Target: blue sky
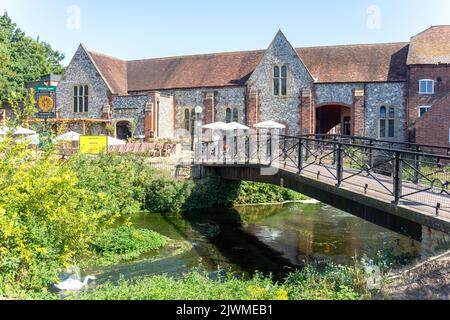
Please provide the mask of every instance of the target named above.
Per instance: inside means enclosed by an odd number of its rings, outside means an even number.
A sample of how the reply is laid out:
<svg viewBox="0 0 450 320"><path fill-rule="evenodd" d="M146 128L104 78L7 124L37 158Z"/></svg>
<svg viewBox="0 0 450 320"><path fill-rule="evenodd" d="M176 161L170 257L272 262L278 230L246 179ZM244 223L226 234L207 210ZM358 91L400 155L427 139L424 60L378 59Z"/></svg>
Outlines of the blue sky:
<svg viewBox="0 0 450 320"><path fill-rule="evenodd" d="M133 59L228 51L263 49L267 47L280 27L294 47L322 45L406 41L412 36L432 25L450 24L450 0L317 0L313 1L293 0L129 0L0 0L0 12L6 10L17 24L29 35L50 42L52 46L65 54L67 63L81 41L90 49L126 59Z"/></svg>

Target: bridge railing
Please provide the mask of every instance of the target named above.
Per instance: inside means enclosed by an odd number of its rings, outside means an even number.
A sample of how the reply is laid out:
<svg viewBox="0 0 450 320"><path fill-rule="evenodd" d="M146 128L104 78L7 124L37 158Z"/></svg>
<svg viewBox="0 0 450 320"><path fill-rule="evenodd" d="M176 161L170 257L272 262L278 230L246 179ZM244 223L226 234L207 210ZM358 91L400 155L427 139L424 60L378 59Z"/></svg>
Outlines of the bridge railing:
<svg viewBox="0 0 450 320"><path fill-rule="evenodd" d="M416 152L421 152L430 154L445 155L450 156L450 147L427 144L421 144L406 142L402 142L390 140L375 139L366 137L354 136L349 136L334 134L312 134L308 135L302 135L303 138L317 139L332 140L345 142L353 144L359 144L392 149L402 150Z"/></svg>
<svg viewBox="0 0 450 320"><path fill-rule="evenodd" d="M435 214L450 213L450 156L406 150L367 143L355 143L341 139L330 139L286 136L282 135L259 134L253 135L236 136L229 138L225 141L203 142L199 151L197 161L203 164L226 166L247 165L257 165L263 168L271 167L289 171L334 185L338 188L347 188L363 193L373 195L391 202L395 205L412 205Z"/></svg>

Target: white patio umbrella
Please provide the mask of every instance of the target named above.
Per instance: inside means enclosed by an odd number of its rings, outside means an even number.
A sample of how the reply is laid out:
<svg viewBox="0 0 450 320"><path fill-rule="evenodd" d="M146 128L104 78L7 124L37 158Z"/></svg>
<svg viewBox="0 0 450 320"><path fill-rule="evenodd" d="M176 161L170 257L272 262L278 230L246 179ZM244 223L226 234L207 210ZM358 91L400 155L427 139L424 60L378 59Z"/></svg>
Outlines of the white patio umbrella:
<svg viewBox="0 0 450 320"><path fill-rule="evenodd" d="M71 131L57 137L56 138L55 140L57 141L74 142L79 141L81 135L75 132Z"/></svg>
<svg viewBox="0 0 450 320"><path fill-rule="evenodd" d="M258 129L285 129L286 127L285 125L269 120L271 121L267 121L256 124L256 125L253 126Z"/></svg>
<svg viewBox="0 0 450 320"><path fill-rule="evenodd" d="M202 126L203 129L218 130L226 130L227 128L227 124L223 122L217 122Z"/></svg>
<svg viewBox="0 0 450 320"><path fill-rule="evenodd" d="M21 127L17 127L14 131L13 135L32 135L36 134L36 131L31 130L26 128Z"/></svg>
<svg viewBox="0 0 450 320"><path fill-rule="evenodd" d="M30 145L39 145L40 141L40 137L39 134L34 134L17 140L17 142L21 143L24 142L28 143Z"/></svg>
<svg viewBox="0 0 450 320"><path fill-rule="evenodd" d="M33 135L37 132L26 128L20 127L14 128L13 135ZM0 128L0 135L5 135L11 131L13 129L9 128Z"/></svg>
<svg viewBox="0 0 450 320"><path fill-rule="evenodd" d="M227 124L224 130L227 131L244 130L242 131L250 130L250 128L241 124L240 124L236 122L232 122Z"/></svg>
<svg viewBox="0 0 450 320"><path fill-rule="evenodd" d="M125 141L121 140L108 136L107 139L108 137L108 146L109 146L126 145L127 143Z"/></svg>

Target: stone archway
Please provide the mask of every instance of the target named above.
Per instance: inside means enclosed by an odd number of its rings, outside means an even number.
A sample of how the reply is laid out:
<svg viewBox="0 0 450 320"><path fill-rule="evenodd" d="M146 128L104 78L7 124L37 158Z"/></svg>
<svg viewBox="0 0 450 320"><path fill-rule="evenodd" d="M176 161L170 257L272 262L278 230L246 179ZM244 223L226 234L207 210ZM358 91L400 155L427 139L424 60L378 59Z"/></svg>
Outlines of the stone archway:
<svg viewBox="0 0 450 320"><path fill-rule="evenodd" d="M129 121L120 121L116 123L116 137L121 140L127 140L132 137L131 129L131 125Z"/></svg>
<svg viewBox="0 0 450 320"><path fill-rule="evenodd" d="M352 135L352 128L351 107L343 105L335 104L328 104L316 107L316 134L336 134L349 136Z"/></svg>

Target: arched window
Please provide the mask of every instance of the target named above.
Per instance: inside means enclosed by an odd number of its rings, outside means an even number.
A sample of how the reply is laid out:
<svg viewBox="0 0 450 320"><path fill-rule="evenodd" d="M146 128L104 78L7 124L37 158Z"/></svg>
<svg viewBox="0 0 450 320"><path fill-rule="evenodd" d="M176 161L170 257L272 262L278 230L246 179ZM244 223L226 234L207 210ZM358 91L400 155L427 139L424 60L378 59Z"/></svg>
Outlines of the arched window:
<svg viewBox="0 0 450 320"><path fill-rule="evenodd" d="M232 112L231 108L227 108L226 111L226 117L225 122L228 123L232 122Z"/></svg>
<svg viewBox="0 0 450 320"><path fill-rule="evenodd" d="M74 86L73 105L73 112L76 113L85 113L89 112L89 89L87 85L83 86L84 85L80 85L78 86Z"/></svg>
<svg viewBox="0 0 450 320"><path fill-rule="evenodd" d="M240 120L240 116L239 109L237 108L232 108L228 107L225 111L225 122L228 123L235 122L239 122Z"/></svg>
<svg viewBox="0 0 450 320"><path fill-rule="evenodd" d="M279 91L280 83L280 71L278 66L275 66L274 69L274 85L273 83L274 89L274 94L275 96L279 96L280 94L280 89Z"/></svg>
<svg viewBox="0 0 450 320"><path fill-rule="evenodd" d="M236 108L234 108L233 111L233 122L239 122L239 110Z"/></svg>
<svg viewBox="0 0 450 320"><path fill-rule="evenodd" d="M390 107L382 106L380 107L379 116L379 138L383 139L384 138L388 138L390 139L395 138L396 124L396 108L394 107Z"/></svg>
<svg viewBox="0 0 450 320"><path fill-rule="evenodd" d="M287 68L286 66L282 66L281 79L281 94L282 96L286 96L287 94Z"/></svg>
<svg viewBox="0 0 450 320"><path fill-rule="evenodd" d="M287 66L283 65L284 66L274 66L273 71L273 92L275 96L287 96L287 83L288 71Z"/></svg>

